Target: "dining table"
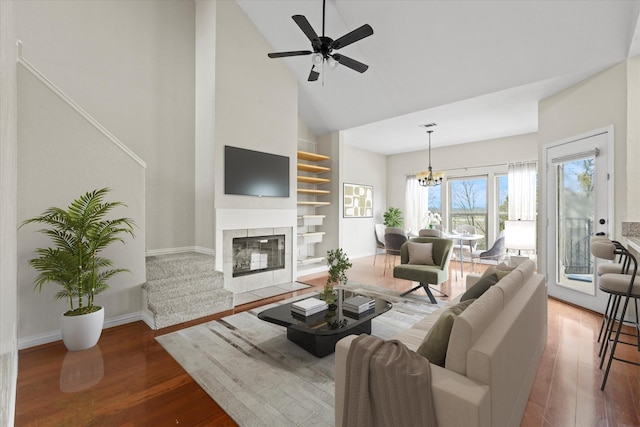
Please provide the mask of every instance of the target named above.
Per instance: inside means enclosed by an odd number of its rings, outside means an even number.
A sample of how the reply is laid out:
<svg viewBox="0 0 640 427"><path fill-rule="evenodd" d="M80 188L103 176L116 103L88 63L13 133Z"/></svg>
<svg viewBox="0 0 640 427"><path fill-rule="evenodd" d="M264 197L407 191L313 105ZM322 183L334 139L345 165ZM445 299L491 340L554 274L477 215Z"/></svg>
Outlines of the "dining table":
<svg viewBox="0 0 640 427"><path fill-rule="evenodd" d="M483 239L485 236L481 234L472 234L461 232L457 232L453 231L451 232L443 232L442 237L458 242L459 252L460 267L461 273L461 278L464 277L464 268L463 261L464 263L463 254L463 250L464 242L471 241L477 241ZM457 278L457 272L456 274L456 280Z"/></svg>

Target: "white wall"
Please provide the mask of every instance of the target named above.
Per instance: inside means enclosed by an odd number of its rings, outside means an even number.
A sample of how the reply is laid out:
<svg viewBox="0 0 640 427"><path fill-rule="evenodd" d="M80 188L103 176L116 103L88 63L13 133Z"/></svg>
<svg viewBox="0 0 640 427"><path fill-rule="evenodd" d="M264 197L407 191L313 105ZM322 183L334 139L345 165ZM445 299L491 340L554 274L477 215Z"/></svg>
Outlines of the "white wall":
<svg viewBox="0 0 640 427"><path fill-rule="evenodd" d="M627 61L627 127L626 150L626 175L627 183L636 183L640 182L640 170L637 166L640 153L640 57L635 57ZM622 212L622 221L635 222L640 222L640 192L635 185L625 185L626 189L626 212Z"/></svg>
<svg viewBox="0 0 640 427"><path fill-rule="evenodd" d="M112 188L106 200L123 202L128 206L116 209L109 215L132 218L138 225L135 238L124 236L125 244L115 243L104 251L104 256L113 260L115 268L126 268L132 272L117 275L109 281L110 289L96 297L96 304L105 307L105 322L107 326L139 319L142 302L141 284L145 282L145 168L118 147L20 65L18 69L18 132L19 136L18 159L18 222L39 215L51 206L66 207L75 199L90 190L105 187ZM35 256L34 250L39 247L51 247L51 239L37 232L42 226L34 224L20 228L18 235L18 265L19 269L18 296L18 335L20 348L60 339L58 322L61 314L70 308L67 300L54 301L54 296L60 289L56 283L46 283L41 293L34 292L33 282L38 273L28 265L28 260Z"/></svg>
<svg viewBox="0 0 640 427"><path fill-rule="evenodd" d="M296 171L298 122L297 83L282 61L275 61L267 57L270 47L238 5L232 1L223 1L216 4L216 21L215 119L214 184L215 188L216 268L222 270L223 250L222 230L245 228L296 226ZM266 152L289 157L290 198L224 195L224 145ZM263 219L272 217L274 210L280 210L279 224L265 224ZM242 228L233 213L241 209L250 210L243 216Z"/></svg>
<svg viewBox="0 0 640 427"><path fill-rule="evenodd" d="M631 102L627 93L627 62L617 65L540 102L539 107L539 138L540 152L544 145L565 139L611 125L614 127L614 182L615 186L614 197L615 215L614 222L615 238L621 238L621 221L630 220L628 212L634 212L634 218L638 218L637 212L640 208L638 203L637 190L635 186L628 188L627 183L639 182L640 174L636 165L638 158L638 135L635 131L632 139L627 139L627 101ZM546 237L544 233L538 237L542 243L538 256L539 267L544 271L545 265L545 257ZM634 60L632 69L637 69L637 60ZM633 80L637 86L637 76L631 76ZM541 198L543 212L545 199ZM635 116L632 121L637 121L639 117ZM636 157L629 157L633 152ZM632 101L637 105L638 99Z"/></svg>
<svg viewBox="0 0 640 427"><path fill-rule="evenodd" d="M195 40L196 60L196 68L195 81L196 89L195 100L196 104L195 113L195 244L201 251L214 252L215 240L215 220L214 209L215 187L215 105L216 45L216 1L206 0L197 0L196 5L196 36Z"/></svg>
<svg viewBox="0 0 640 427"><path fill-rule="evenodd" d="M534 160L538 159L538 143L536 134L527 134L511 137L468 143L460 145L437 148L432 148L431 161L434 171L445 171L448 176L478 173L478 170L472 169L465 171L465 168L472 168L491 165L505 165L511 162ZM426 170L428 165L428 150L387 156L387 206L397 207L404 211L405 201L405 190L406 176L415 173ZM435 142L437 138L437 132L432 135L432 141Z"/></svg>
<svg viewBox="0 0 640 427"><path fill-rule="evenodd" d="M14 424L18 359L17 354L17 235L17 107L16 52L13 2L1 1L0 6L0 237L0 391L0 426L10 426Z"/></svg>
<svg viewBox="0 0 640 427"><path fill-rule="evenodd" d="M147 248L152 250L194 245L194 213L195 29L195 2L178 0L156 1L35 1L15 2L17 37L24 42L24 56L51 80L147 163L146 203L147 207Z"/></svg>
<svg viewBox="0 0 640 427"><path fill-rule="evenodd" d="M215 89L215 209L239 208L250 209L296 209L296 181L297 135L297 83L282 61L276 61L267 57L270 47L238 5L232 1L217 2L216 20L216 58ZM239 147L290 157L290 198L224 195L224 145Z"/></svg>
<svg viewBox="0 0 640 427"><path fill-rule="evenodd" d="M340 219L342 231L342 237L341 246L351 259L373 255L375 251L374 224L383 222L383 214L386 209L386 156L350 146L345 144L342 148L341 157L342 168L341 185L347 183L371 185L374 191L373 218L346 218L340 213Z"/></svg>

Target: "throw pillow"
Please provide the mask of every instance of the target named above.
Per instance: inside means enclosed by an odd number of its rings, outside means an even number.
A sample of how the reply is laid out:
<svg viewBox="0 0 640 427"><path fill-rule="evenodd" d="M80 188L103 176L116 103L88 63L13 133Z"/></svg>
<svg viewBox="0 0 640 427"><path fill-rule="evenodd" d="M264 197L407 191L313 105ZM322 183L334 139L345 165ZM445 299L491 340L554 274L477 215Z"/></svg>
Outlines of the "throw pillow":
<svg viewBox="0 0 640 427"><path fill-rule="evenodd" d="M504 263L501 263L496 266L489 266L481 276L481 278L483 278L495 273L500 272L499 279L501 279L505 275L507 275L502 273L507 273L507 274L515 269L517 267L512 267Z"/></svg>
<svg viewBox="0 0 640 427"><path fill-rule="evenodd" d="M499 281L497 273L494 273L480 279L463 294L460 299L461 302L471 299L477 299L492 286L496 284Z"/></svg>
<svg viewBox="0 0 640 427"><path fill-rule="evenodd" d="M417 350L417 353L427 358L432 363L444 367L449 339L453 324L457 316L461 314L474 300L467 300L445 309L426 335L423 341Z"/></svg>
<svg viewBox="0 0 640 427"><path fill-rule="evenodd" d="M408 242L408 246L409 260L408 264L419 265L435 265L432 254L433 250L433 243L424 243Z"/></svg>

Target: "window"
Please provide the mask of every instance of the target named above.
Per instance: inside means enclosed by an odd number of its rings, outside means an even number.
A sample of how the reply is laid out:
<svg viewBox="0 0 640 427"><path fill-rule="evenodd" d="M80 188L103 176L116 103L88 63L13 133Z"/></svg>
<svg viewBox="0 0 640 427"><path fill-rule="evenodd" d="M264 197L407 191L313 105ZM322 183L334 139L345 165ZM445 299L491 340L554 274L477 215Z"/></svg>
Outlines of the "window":
<svg viewBox="0 0 640 427"><path fill-rule="evenodd" d="M451 230L455 230L460 225L466 224L473 225L476 229L476 233L485 235L484 239L478 241L477 249L486 249L486 238L488 230L487 195L487 177L468 177L463 179L459 178L449 179L448 183L449 187L449 225Z"/></svg>
<svg viewBox="0 0 640 427"><path fill-rule="evenodd" d="M496 211L498 214L496 217L497 221L496 226L497 234L504 230L504 224L506 220L508 220L509 209L508 186L508 174L495 175L495 183L496 187L495 192L497 196L496 199Z"/></svg>

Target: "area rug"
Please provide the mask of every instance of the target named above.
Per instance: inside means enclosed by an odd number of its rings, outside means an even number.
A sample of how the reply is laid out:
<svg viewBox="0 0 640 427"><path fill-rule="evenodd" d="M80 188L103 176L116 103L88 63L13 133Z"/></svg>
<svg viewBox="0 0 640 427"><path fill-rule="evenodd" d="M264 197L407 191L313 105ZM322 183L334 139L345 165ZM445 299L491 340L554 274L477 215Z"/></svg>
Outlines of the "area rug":
<svg viewBox="0 0 640 427"><path fill-rule="evenodd" d="M257 319L256 314L279 303L276 303L157 337L156 339L201 387L241 426L334 426L334 354L318 359L288 340L285 328ZM364 293L383 295L389 300L395 299L392 310L372 319L372 335L388 339L422 319L425 315L436 310L438 306L417 301L415 297L401 298L387 290L370 286L359 285L359 289ZM304 295L293 299L305 298L310 295Z"/></svg>

